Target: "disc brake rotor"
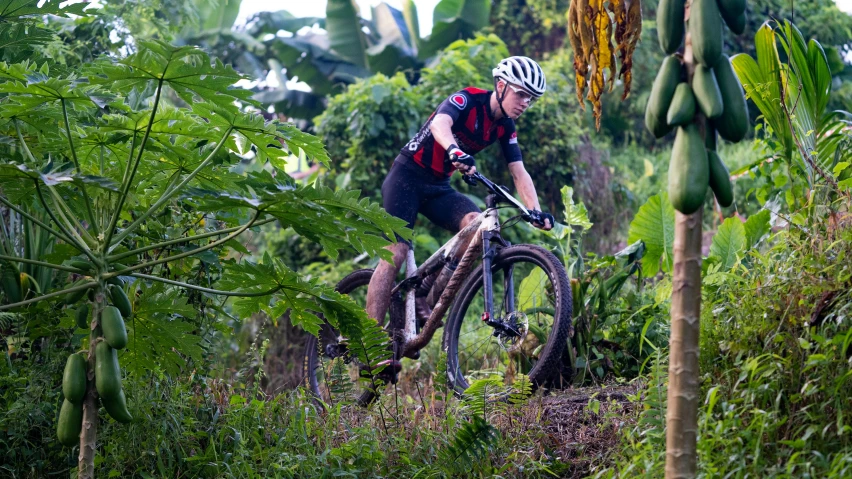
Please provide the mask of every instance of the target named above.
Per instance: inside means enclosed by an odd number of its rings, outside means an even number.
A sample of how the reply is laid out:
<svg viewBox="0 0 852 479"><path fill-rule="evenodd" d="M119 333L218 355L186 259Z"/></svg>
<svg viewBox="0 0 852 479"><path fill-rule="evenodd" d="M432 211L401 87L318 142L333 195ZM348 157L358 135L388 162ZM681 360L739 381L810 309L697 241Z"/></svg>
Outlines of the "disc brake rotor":
<svg viewBox="0 0 852 479"><path fill-rule="evenodd" d="M509 352L514 352L520 349L529 331L529 323L526 313L516 311L508 314L503 320L506 325L510 327L509 329L516 331L518 334L499 334L497 338L500 345Z"/></svg>

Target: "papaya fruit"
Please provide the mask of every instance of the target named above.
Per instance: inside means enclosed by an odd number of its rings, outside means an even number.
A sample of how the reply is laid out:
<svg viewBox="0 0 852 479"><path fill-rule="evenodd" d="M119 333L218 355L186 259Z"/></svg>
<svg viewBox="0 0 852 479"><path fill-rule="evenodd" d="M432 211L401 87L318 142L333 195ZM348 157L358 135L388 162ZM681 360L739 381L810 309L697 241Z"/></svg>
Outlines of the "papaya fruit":
<svg viewBox="0 0 852 479"><path fill-rule="evenodd" d="M705 127L705 147L709 150L716 151L717 147L717 136L715 128L708 122Z"/></svg>
<svg viewBox="0 0 852 479"><path fill-rule="evenodd" d="M126 398L123 390L119 390L117 397L109 397L101 396L101 402L107 412L112 418L121 423L127 423L131 422L133 418L128 409L126 403Z"/></svg>
<svg viewBox="0 0 852 479"><path fill-rule="evenodd" d="M674 56L667 56L663 61L660 70L655 78L645 111L645 126L657 139L662 137L674 129L667 124L666 117L677 86L680 82L682 73L681 62Z"/></svg>
<svg viewBox="0 0 852 479"><path fill-rule="evenodd" d="M656 22L659 45L662 50L668 55L675 53L683 42L685 30L684 26L685 0L661 0L658 5Z"/></svg>
<svg viewBox="0 0 852 479"><path fill-rule="evenodd" d="M81 404L85 395L87 379L86 374L87 369L86 358L78 353L70 355L67 360L62 381L62 387L64 398L74 404Z"/></svg>
<svg viewBox="0 0 852 479"><path fill-rule="evenodd" d="M671 103L667 113L667 122L669 126L680 126L692 121L695 114L695 97L689 84L685 82L681 82L677 87Z"/></svg>
<svg viewBox="0 0 852 479"><path fill-rule="evenodd" d="M113 306L106 306L101 313L100 324L103 332L103 336L107 343L114 349L122 349L127 345L128 339L125 324L119 309Z"/></svg>
<svg viewBox="0 0 852 479"><path fill-rule="evenodd" d="M691 7L688 28L691 36L692 50L696 61L705 67L712 68L719 59L722 53L723 41L723 32L722 19L716 0L693 0Z"/></svg>
<svg viewBox="0 0 852 479"><path fill-rule="evenodd" d="M717 0L717 5L721 15L730 28L732 23L735 22L737 18L744 15L746 10L746 0ZM741 31L736 33L742 33Z"/></svg>
<svg viewBox="0 0 852 479"><path fill-rule="evenodd" d="M109 346L108 342L102 341L97 344L95 352L95 381L98 394L103 397L115 398L122 389L120 371L116 350Z"/></svg>
<svg viewBox="0 0 852 479"><path fill-rule="evenodd" d="M84 260L70 260L68 264L72 267L82 271L87 274L88 274L94 271L94 266L91 262Z"/></svg>
<svg viewBox="0 0 852 479"><path fill-rule="evenodd" d="M724 104L721 93L713 69L700 65L696 65L692 83L692 87L695 98L698 105L706 117L711 119L719 117L723 114Z"/></svg>
<svg viewBox="0 0 852 479"><path fill-rule="evenodd" d="M110 278L106 280L107 284L118 286L120 287L124 285L124 282L117 276Z"/></svg>
<svg viewBox="0 0 852 479"><path fill-rule="evenodd" d="M89 324L88 320L89 316L89 308L88 304L84 304L78 308L75 313L75 319L77 327L81 329L89 329Z"/></svg>
<svg viewBox="0 0 852 479"><path fill-rule="evenodd" d="M127 295L121 287L113 285L108 285L108 292L111 302L120 312L124 318L130 318L132 314L132 307Z"/></svg>
<svg viewBox="0 0 852 479"><path fill-rule="evenodd" d="M730 21L726 20L727 25L732 32L737 35L741 35L745 30L747 22L747 15L744 11L743 13Z"/></svg>
<svg viewBox="0 0 852 479"><path fill-rule="evenodd" d="M691 214L698 210L703 204L709 181L709 166L704 141L695 123L691 123L678 128L671 156L668 175L668 191L671 202L675 209L684 214Z"/></svg>
<svg viewBox="0 0 852 479"><path fill-rule="evenodd" d="M713 69L724 106L722 114L712 122L719 135L726 140L733 142L740 142L748 132L749 118L744 91L728 57L724 55Z"/></svg>
<svg viewBox="0 0 852 479"><path fill-rule="evenodd" d="M83 408L82 402L79 404L74 404L66 399L61 406L59 418L57 425L57 436L59 440L63 445L71 447L79 442L79 437L82 430Z"/></svg>
<svg viewBox="0 0 852 479"><path fill-rule="evenodd" d="M8 303L16 303L22 301L22 293L20 273L16 265L8 261L2 261L0 264L0 281Z"/></svg>
<svg viewBox="0 0 852 479"><path fill-rule="evenodd" d="M733 187L730 178L730 173L726 166L719 156L717 152L709 149L707 153L709 165L709 184L717 200L722 207L729 207L733 202Z"/></svg>

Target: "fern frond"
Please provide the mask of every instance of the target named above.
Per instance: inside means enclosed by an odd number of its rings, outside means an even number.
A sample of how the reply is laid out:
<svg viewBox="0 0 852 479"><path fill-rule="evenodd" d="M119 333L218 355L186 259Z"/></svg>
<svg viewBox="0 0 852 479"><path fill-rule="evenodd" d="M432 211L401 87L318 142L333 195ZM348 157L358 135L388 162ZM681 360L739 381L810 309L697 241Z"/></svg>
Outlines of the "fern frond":
<svg viewBox="0 0 852 479"><path fill-rule="evenodd" d="M442 453L446 465L452 473L469 472L471 467L486 454L498 438L497 430L482 417L477 415L469 422L464 423L456 433L452 442Z"/></svg>
<svg viewBox="0 0 852 479"><path fill-rule="evenodd" d="M463 402L474 415L485 416L487 405L505 392L502 378L498 376L493 376L476 380L465 390Z"/></svg>

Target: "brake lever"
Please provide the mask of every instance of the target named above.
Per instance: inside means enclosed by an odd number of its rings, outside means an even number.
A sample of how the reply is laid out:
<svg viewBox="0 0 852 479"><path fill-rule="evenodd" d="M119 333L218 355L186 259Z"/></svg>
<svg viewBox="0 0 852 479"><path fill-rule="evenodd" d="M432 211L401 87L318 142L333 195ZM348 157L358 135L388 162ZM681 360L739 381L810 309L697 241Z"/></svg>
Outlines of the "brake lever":
<svg viewBox="0 0 852 479"><path fill-rule="evenodd" d="M464 174L462 176L465 183L472 186L476 186L478 184L478 180L474 177L470 175Z"/></svg>

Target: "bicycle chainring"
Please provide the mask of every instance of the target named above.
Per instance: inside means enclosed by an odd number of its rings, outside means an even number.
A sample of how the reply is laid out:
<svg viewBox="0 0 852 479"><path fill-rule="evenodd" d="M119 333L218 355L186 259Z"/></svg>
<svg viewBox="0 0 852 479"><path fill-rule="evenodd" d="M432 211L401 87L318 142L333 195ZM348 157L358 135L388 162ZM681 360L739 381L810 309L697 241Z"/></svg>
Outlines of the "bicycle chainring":
<svg viewBox="0 0 852 479"><path fill-rule="evenodd" d="M529 331L529 322L526 314L522 312L516 311L508 314L503 320L507 330L512 331L511 333L506 333L498 334L497 337L499 344L510 353L519 350L525 339Z"/></svg>

